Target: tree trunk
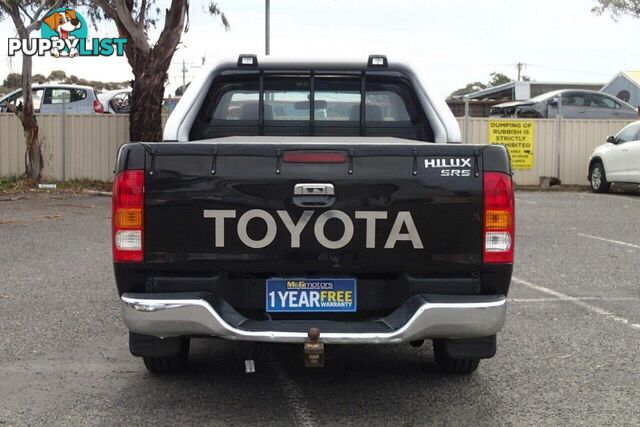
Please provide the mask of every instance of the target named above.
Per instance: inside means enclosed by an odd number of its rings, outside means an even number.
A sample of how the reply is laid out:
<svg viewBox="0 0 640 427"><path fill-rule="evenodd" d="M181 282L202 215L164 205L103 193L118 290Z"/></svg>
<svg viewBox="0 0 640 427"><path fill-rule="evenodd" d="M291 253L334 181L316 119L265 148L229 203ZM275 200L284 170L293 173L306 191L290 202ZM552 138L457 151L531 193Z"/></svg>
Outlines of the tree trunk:
<svg viewBox="0 0 640 427"><path fill-rule="evenodd" d="M27 178L37 182L41 180L44 167L41 141L39 137L39 127L34 115L32 113L31 119L27 118L23 119L23 126L26 146L25 161L26 170L25 174Z"/></svg>
<svg viewBox="0 0 640 427"><path fill-rule="evenodd" d="M19 114L22 124L24 132L26 148L25 159L26 177L35 181L40 181L44 167L42 151L42 143L39 137L39 128L35 114L32 95L32 83L31 79L32 73L32 56L23 55L22 68L22 86L23 106L22 110Z"/></svg>
<svg viewBox="0 0 640 427"><path fill-rule="evenodd" d="M39 137L39 127L35 115L32 94L32 57L23 53L22 60L22 93L23 103L20 112L15 106L11 109L21 122L24 132L26 148L25 157L25 173L26 177L35 181L40 181L44 166L42 151L42 143ZM3 0L0 4L0 12L4 12L10 17L14 24L19 38L30 43L34 43L36 39L30 39L29 35L33 31L40 28L43 19L52 11L62 5L63 0L31 2L26 2L19 0ZM27 19L28 25L22 20ZM30 14L28 9L33 8Z"/></svg>
<svg viewBox="0 0 640 427"><path fill-rule="evenodd" d="M130 114L130 140L138 142L153 142L162 141L162 133L161 114L162 102L164 91L164 85L167 74L167 70L159 70L152 57L144 58L137 57L133 71L135 78L132 94L132 104Z"/></svg>
<svg viewBox="0 0 640 427"><path fill-rule="evenodd" d="M188 0L171 0L171 7L166 10L165 24L155 45L151 47L146 40L148 36L144 27L145 17L139 17L137 22L128 22L117 15L115 9L111 9L102 2L95 0L103 9L109 11L109 15L115 21L120 37L127 38L128 42L124 48L128 61L131 66L134 77L129 131L130 141L137 142L155 142L162 141L162 133L161 112L165 86L171 61L180 39L185 23L185 19L189 5ZM128 12L132 6L118 5Z"/></svg>

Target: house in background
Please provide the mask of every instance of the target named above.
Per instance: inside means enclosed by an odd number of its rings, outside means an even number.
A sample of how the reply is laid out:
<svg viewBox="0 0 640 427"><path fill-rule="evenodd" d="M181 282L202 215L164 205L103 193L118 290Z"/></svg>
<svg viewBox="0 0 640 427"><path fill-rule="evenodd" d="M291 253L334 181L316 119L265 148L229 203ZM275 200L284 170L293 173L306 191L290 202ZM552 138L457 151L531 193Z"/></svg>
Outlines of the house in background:
<svg viewBox="0 0 640 427"><path fill-rule="evenodd" d="M470 103L469 105L471 117L488 117L492 106L503 102L527 100L541 94L556 90L565 89L583 89L599 91L602 87L602 83L568 83L525 81L518 81L488 88L469 94ZM447 102L454 115L458 117L464 116L464 102L461 98L448 98Z"/></svg>
<svg viewBox="0 0 640 427"><path fill-rule="evenodd" d="M608 83L602 87L601 91L614 96L621 100L626 102L637 108L640 107L640 71L622 71L617 75Z"/></svg>

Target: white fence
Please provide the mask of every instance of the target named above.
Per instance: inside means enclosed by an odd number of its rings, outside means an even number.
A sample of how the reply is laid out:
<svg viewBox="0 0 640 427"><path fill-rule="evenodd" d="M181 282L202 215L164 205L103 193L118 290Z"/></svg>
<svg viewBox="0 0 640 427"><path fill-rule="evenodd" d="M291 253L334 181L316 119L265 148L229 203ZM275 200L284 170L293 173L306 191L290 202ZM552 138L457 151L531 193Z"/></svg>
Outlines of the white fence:
<svg viewBox="0 0 640 427"><path fill-rule="evenodd" d="M63 130L61 115L39 115L40 135L44 143L45 177L58 180L62 179L63 151L64 146L65 179L82 179L111 180L116 151L120 145L128 140L129 117L125 115L70 115L66 117L64 145L62 140ZM560 178L564 184L586 185L588 159L594 147L604 142L607 136L617 133L629 121L591 120L563 120L561 124L560 162ZM538 185L540 176L557 176L557 145L558 121L551 120L535 120L534 167L530 170L515 171L515 182L521 185ZM23 173L25 146L22 128L18 120L11 114L0 114L0 176L15 176ZM469 143L488 143L488 119L469 118ZM464 132L464 118L459 118L460 127Z"/></svg>
<svg viewBox="0 0 640 427"><path fill-rule="evenodd" d="M588 167L588 160L594 148L605 142L608 136L615 134L632 121L614 120L586 120L566 119L559 122L553 119L530 120L535 123L534 158L534 167L530 170L514 170L514 181L520 185L539 185L539 177L556 177L558 154L560 158L560 178L563 184L576 185L587 185ZM488 142L488 118L470 118L468 126L469 132L469 137L465 139L464 134L464 118L459 118L458 122L463 133L463 142L483 144ZM561 134L559 154L557 148L558 130Z"/></svg>

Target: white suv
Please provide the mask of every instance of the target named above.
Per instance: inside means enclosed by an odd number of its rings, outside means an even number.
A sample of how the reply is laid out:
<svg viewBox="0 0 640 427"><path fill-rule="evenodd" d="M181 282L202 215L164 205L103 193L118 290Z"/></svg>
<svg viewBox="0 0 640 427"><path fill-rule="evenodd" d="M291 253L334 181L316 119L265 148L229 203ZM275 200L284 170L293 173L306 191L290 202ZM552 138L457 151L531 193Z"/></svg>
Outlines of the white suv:
<svg viewBox="0 0 640 427"><path fill-rule="evenodd" d="M596 147L590 158L589 165L589 180L593 191L600 193L607 192L611 183L628 184L640 184L640 120L629 125L624 128L615 136L611 136L607 139L607 143Z"/></svg>

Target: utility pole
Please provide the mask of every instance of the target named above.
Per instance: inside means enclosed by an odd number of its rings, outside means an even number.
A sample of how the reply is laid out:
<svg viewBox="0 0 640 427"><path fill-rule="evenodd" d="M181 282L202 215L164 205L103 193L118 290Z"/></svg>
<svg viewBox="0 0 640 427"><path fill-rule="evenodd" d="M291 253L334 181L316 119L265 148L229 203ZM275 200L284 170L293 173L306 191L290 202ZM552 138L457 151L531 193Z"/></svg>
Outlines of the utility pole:
<svg viewBox="0 0 640 427"><path fill-rule="evenodd" d="M464 105L464 144L468 144L469 138L469 126L470 104L469 106L470 99L469 95L463 95Z"/></svg>
<svg viewBox="0 0 640 427"><path fill-rule="evenodd" d="M182 84L183 82L182 89L182 90L184 94L186 83L186 74L188 70L187 70L185 61L183 58L182 71Z"/></svg>
<svg viewBox="0 0 640 427"><path fill-rule="evenodd" d="M270 55L270 0L264 0L266 1L265 6L265 52L267 56Z"/></svg>
<svg viewBox="0 0 640 427"><path fill-rule="evenodd" d="M522 76L522 72L526 66L526 64L522 63L518 63L516 64L517 70L517 81L521 81Z"/></svg>

